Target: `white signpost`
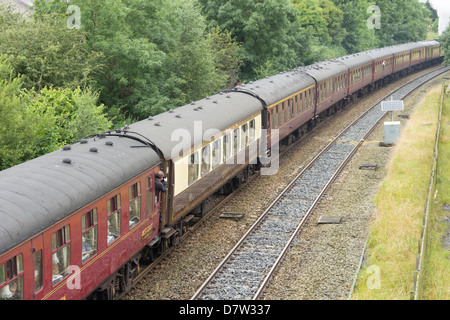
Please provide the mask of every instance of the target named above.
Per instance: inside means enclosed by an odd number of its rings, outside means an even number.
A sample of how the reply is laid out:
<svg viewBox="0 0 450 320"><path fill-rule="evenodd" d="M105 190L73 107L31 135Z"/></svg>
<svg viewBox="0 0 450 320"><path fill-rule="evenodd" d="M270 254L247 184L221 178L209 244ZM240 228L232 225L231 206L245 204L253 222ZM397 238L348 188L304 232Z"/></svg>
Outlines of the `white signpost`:
<svg viewBox="0 0 450 320"><path fill-rule="evenodd" d="M393 111L399 111L404 110L404 104L402 100L398 100L396 101L393 100L389 101L381 101L381 107L382 111L387 111L385 112L391 111L391 116L392 122L385 122L384 124L385 144L394 144L398 139L400 135L400 121L393 121Z"/></svg>

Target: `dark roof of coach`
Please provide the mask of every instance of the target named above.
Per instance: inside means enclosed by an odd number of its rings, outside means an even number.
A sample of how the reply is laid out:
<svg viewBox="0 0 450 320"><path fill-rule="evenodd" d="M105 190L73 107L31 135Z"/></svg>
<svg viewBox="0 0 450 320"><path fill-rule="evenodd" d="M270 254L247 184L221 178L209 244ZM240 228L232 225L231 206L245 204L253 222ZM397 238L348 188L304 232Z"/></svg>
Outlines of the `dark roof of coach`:
<svg viewBox="0 0 450 320"><path fill-rule="evenodd" d="M181 135L188 144L183 150L192 146L209 140L211 136L221 131L226 129L256 113L260 113L263 107L261 102L253 96L240 92L220 92L220 93L175 109L153 116L130 125L128 129L131 132L135 132L148 138L163 152L165 159L170 159L174 150L178 150ZM178 151L174 153L178 156Z"/></svg>
<svg viewBox="0 0 450 320"><path fill-rule="evenodd" d="M96 138L86 139L87 143L77 143L72 145L70 149L65 151L61 149L0 172L0 254L4 253L99 198L145 170L159 163L159 158L153 150L148 147L143 148L141 143L131 139L115 137L107 137L103 139ZM64 163L62 159L70 159L72 163ZM90 148L96 148L97 152L92 152ZM140 148L133 148L133 146L141 146Z"/></svg>

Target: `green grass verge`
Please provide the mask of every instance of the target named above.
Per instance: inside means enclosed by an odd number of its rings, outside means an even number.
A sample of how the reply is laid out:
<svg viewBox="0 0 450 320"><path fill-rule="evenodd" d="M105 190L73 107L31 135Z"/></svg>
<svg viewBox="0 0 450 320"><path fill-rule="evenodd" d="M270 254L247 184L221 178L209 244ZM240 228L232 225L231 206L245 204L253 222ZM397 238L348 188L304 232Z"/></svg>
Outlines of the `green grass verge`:
<svg viewBox="0 0 450 320"><path fill-rule="evenodd" d="M401 136L388 165L388 172L379 189L375 202L377 210L375 218L371 226L369 240L366 250L366 260L363 267L358 276L358 280L351 299L379 299L383 300L402 299L410 299L419 241L422 229L422 222L432 166L433 153L439 108L441 85L430 90L425 99L420 102L402 131Z"/></svg>
<svg viewBox="0 0 450 320"><path fill-rule="evenodd" d="M430 222L430 227L428 249L428 254L426 262L422 298L426 300L450 300L450 245L445 248L443 240L449 236L450 220L450 211L446 211L441 208L445 205L450 205L450 94L445 94L444 100L442 116L439 148L436 187L436 197L434 200Z"/></svg>

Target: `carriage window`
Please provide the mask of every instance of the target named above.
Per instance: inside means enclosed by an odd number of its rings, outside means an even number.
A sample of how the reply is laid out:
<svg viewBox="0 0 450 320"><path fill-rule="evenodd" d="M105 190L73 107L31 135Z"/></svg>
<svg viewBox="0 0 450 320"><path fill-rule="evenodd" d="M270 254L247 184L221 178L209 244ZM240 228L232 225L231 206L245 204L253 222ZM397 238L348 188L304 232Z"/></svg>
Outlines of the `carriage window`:
<svg viewBox="0 0 450 320"><path fill-rule="evenodd" d="M274 124L275 128L278 128L279 122L279 107L277 104L276 108L276 112L274 116L274 120L275 120Z"/></svg>
<svg viewBox="0 0 450 320"><path fill-rule="evenodd" d="M65 277L69 274L70 258L70 230L69 226L65 226L56 232L52 234L52 284L54 285L61 281Z"/></svg>
<svg viewBox="0 0 450 320"><path fill-rule="evenodd" d="M140 186L140 182L138 182L129 187L129 228L131 228L135 226L140 220L141 198Z"/></svg>
<svg viewBox="0 0 450 320"><path fill-rule="evenodd" d="M276 128L273 126L275 125L274 120L274 111L272 108L272 112L270 114L270 128L272 129Z"/></svg>
<svg viewBox="0 0 450 320"><path fill-rule="evenodd" d="M236 155L239 150L239 129L234 129L233 132L233 154Z"/></svg>
<svg viewBox="0 0 450 320"><path fill-rule="evenodd" d="M153 179L152 175L148 176L147 177L147 195L146 193L147 199L146 197L147 207L146 214L147 216L151 214L153 210ZM155 202L156 204L157 200L157 198Z"/></svg>
<svg viewBox="0 0 450 320"><path fill-rule="evenodd" d="M42 287L43 283L42 272L42 250L40 250L34 253L34 270L35 288L34 292L35 292L39 291Z"/></svg>
<svg viewBox="0 0 450 320"><path fill-rule="evenodd" d="M120 237L121 222L121 206L120 193L110 199L107 203L108 220L107 225L108 223L108 230L107 243L108 245L116 239Z"/></svg>
<svg viewBox="0 0 450 320"><path fill-rule="evenodd" d="M233 155L232 154L232 153L230 133L227 133L223 138L223 162L224 162Z"/></svg>
<svg viewBox="0 0 450 320"><path fill-rule="evenodd" d="M299 99L299 95L296 95L295 98L294 106L295 110L295 113L299 113L299 109L298 111L299 105L298 103ZM294 111L293 112L294 114Z"/></svg>
<svg viewBox="0 0 450 320"><path fill-rule="evenodd" d="M84 263L92 257L97 253L97 209L95 208L82 216L82 262Z"/></svg>
<svg viewBox="0 0 450 320"><path fill-rule="evenodd" d="M195 152L189 156L188 173L188 184L190 185L196 181L197 181L198 177L199 168L198 154L199 153Z"/></svg>
<svg viewBox="0 0 450 320"><path fill-rule="evenodd" d="M20 254L7 261L6 263L0 266L0 300L23 300L23 265L22 254Z"/></svg>
<svg viewBox="0 0 450 320"><path fill-rule="evenodd" d="M291 99L289 100L290 104L290 117L294 117L295 113L294 108L295 106L294 99Z"/></svg>
<svg viewBox="0 0 450 320"><path fill-rule="evenodd" d="M241 128L241 148L243 149L248 145L249 139L248 124L243 124Z"/></svg>
<svg viewBox="0 0 450 320"><path fill-rule="evenodd" d="M210 145L208 145L202 148L202 158L201 171L201 175L202 177L207 174L210 170L210 162L211 164L210 157Z"/></svg>
<svg viewBox="0 0 450 320"><path fill-rule="evenodd" d="M6 280L5 265L0 265L0 285L2 285Z"/></svg>
<svg viewBox="0 0 450 320"><path fill-rule="evenodd" d="M255 120L251 120L249 123L250 130L249 133L249 141L251 142L255 140L255 129L256 131L255 124Z"/></svg>
<svg viewBox="0 0 450 320"><path fill-rule="evenodd" d="M219 166L221 157L220 156L220 140L215 140L212 144L212 169L214 169Z"/></svg>

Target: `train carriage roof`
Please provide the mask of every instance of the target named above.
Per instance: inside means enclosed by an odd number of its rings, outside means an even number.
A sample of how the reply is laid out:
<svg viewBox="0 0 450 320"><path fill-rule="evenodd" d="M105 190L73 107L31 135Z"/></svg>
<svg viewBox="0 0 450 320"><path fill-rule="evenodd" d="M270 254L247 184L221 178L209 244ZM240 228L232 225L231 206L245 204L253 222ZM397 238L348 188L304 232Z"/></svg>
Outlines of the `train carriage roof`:
<svg viewBox="0 0 450 320"><path fill-rule="evenodd" d="M421 44L426 47L440 45L440 43L436 40L430 40L426 41L422 41L417 43Z"/></svg>
<svg viewBox="0 0 450 320"><path fill-rule="evenodd" d="M0 172L0 255L49 227L107 193L142 172L158 164L160 160L154 151L148 147L142 148L143 144L137 141L121 137L108 137L101 139L97 138L86 139L86 143L76 143L72 145L70 150L59 150ZM70 159L72 163L64 163L62 159ZM97 152L92 152L90 148L96 148Z"/></svg>
<svg viewBox="0 0 450 320"><path fill-rule="evenodd" d="M315 84L314 78L296 69L288 71L282 72L276 75L267 77L264 79L254 81L244 85L238 86L235 90L245 91L255 95L264 100L268 107L298 92Z"/></svg>
<svg viewBox="0 0 450 320"><path fill-rule="evenodd" d="M348 71L348 67L342 63L334 60L319 62L309 66L295 68L299 71L306 73L317 81L320 82Z"/></svg>
<svg viewBox="0 0 450 320"><path fill-rule="evenodd" d="M360 67L362 66L373 62L373 59L368 55L364 53L355 53L357 54L353 54L337 58L332 61L334 61L339 62L345 65L350 69L352 69L356 67Z"/></svg>
<svg viewBox="0 0 450 320"><path fill-rule="evenodd" d="M389 48L383 48L370 50L365 52L363 52L374 60L379 60L377 59L385 58L394 54L391 47L387 47Z"/></svg>
<svg viewBox="0 0 450 320"><path fill-rule="evenodd" d="M207 141L215 134L232 126L238 122L262 110L262 103L253 97L247 94L239 92L222 92L215 95L169 111L157 115L130 125L128 131L135 132L148 138L161 149L166 159L172 158L172 153L178 155L180 144L185 143L183 149L184 150L203 141Z"/></svg>

